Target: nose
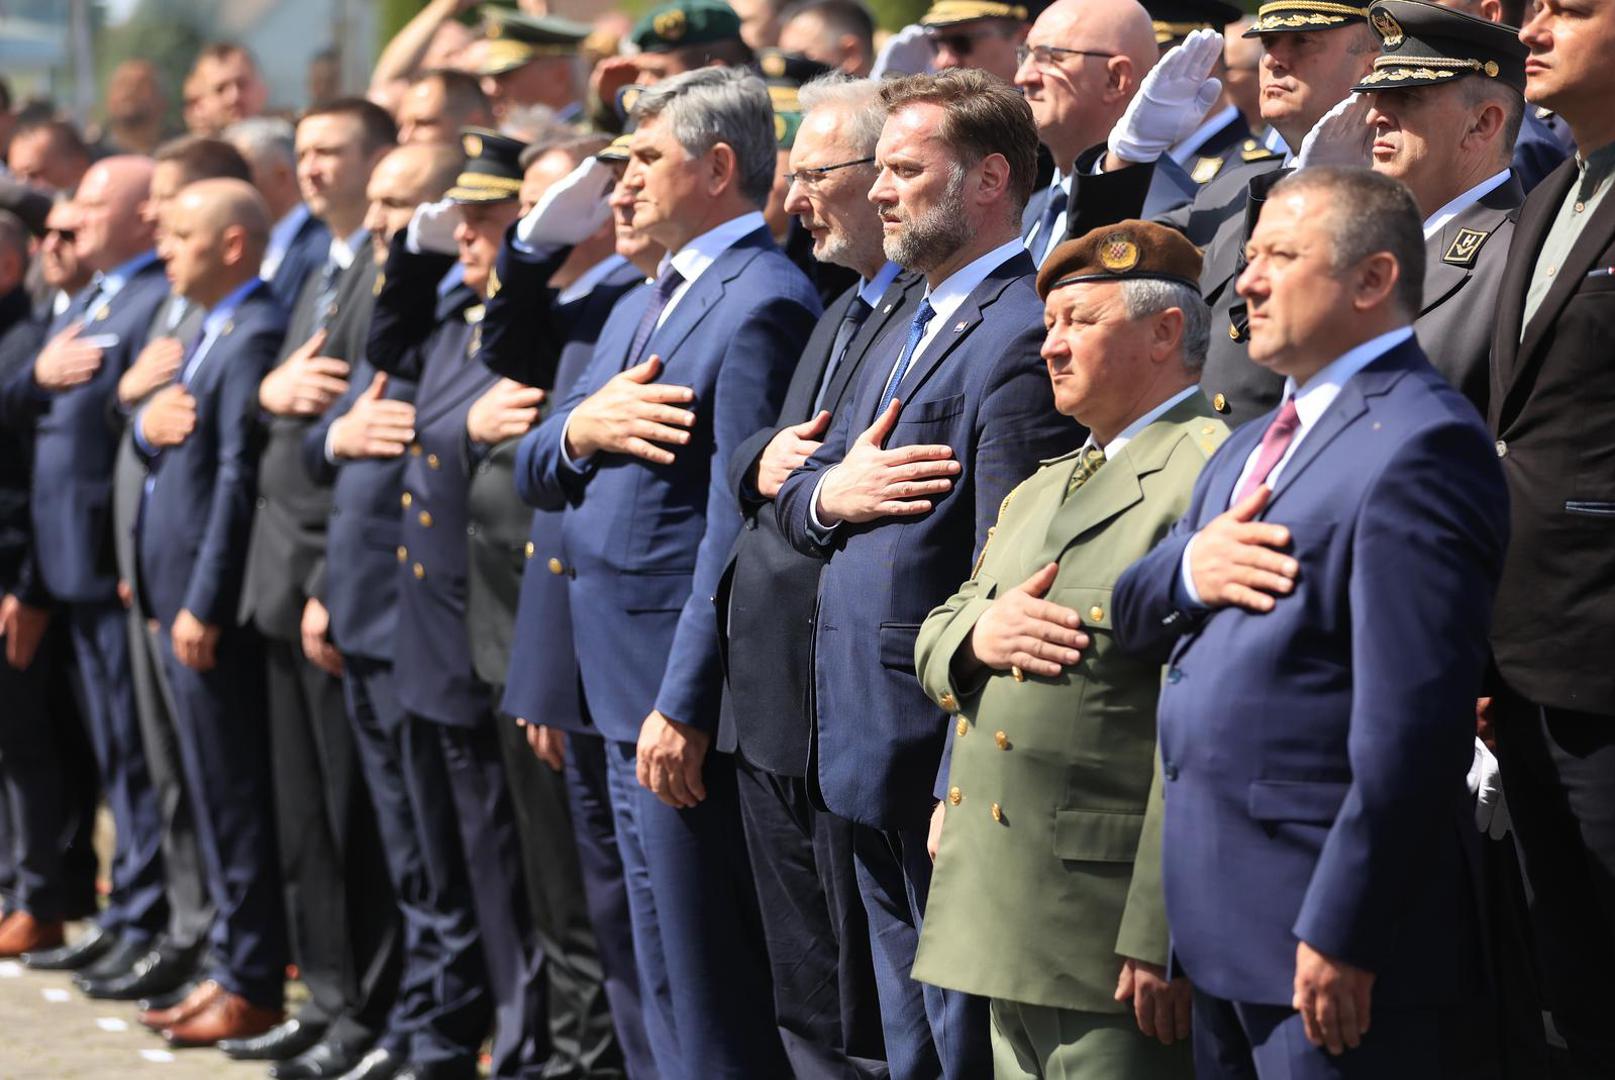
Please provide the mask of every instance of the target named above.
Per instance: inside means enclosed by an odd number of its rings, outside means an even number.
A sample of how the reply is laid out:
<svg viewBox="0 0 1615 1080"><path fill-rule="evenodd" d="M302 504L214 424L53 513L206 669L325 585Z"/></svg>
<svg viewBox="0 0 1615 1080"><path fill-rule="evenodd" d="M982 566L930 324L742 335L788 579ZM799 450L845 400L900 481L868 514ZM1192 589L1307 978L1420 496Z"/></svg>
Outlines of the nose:
<svg viewBox="0 0 1615 1080"><path fill-rule="evenodd" d="M867 194L867 200L878 208L884 204L895 202L895 194L891 189L889 181L889 171L883 168Z"/></svg>
<svg viewBox="0 0 1615 1080"><path fill-rule="evenodd" d="M471 243L475 237L475 233L468 223L463 220L456 225L454 232L454 238L457 243L464 245Z"/></svg>
<svg viewBox="0 0 1615 1080"><path fill-rule="evenodd" d="M950 46L946 44L938 44L935 49L934 60L934 66L937 71L966 67L966 60Z"/></svg>
<svg viewBox="0 0 1615 1080"><path fill-rule="evenodd" d="M1262 264L1260 258L1251 261L1241 273L1236 282L1236 293L1248 301L1263 294L1264 282Z"/></svg>

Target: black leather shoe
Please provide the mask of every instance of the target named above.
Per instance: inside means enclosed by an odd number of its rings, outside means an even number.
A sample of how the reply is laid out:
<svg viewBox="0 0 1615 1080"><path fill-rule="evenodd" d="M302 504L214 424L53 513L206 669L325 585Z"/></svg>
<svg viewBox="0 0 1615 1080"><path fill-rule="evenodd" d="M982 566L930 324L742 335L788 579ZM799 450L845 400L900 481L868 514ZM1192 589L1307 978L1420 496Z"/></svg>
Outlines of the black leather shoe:
<svg viewBox="0 0 1615 1080"><path fill-rule="evenodd" d="M475 1058L429 1063L412 1063L394 1075L393 1080L477 1080L478 1070Z"/></svg>
<svg viewBox="0 0 1615 1080"><path fill-rule="evenodd" d="M268 1069L270 1080L325 1080L347 1076L365 1056L362 1046L349 1045L338 1039L326 1039L317 1043L301 1054L288 1060L277 1062Z"/></svg>
<svg viewBox="0 0 1615 1080"><path fill-rule="evenodd" d="M115 944L91 964L79 970L78 974L81 978L99 980L115 978L129 973L133 966L153 946L150 941L137 941L121 936Z"/></svg>
<svg viewBox="0 0 1615 1080"><path fill-rule="evenodd" d="M82 992L92 999L130 1001L159 997L169 993L188 982L195 975L196 967L193 951L175 951L165 946L149 950L137 959L126 973L103 979L91 978L88 973L81 973L74 979Z"/></svg>
<svg viewBox="0 0 1615 1080"><path fill-rule="evenodd" d="M325 1024L313 1024L294 1017L284 1021L260 1035L249 1038L220 1040L215 1047L233 1060L254 1061L284 1061L297 1056L315 1045L326 1031Z"/></svg>
<svg viewBox="0 0 1615 1080"><path fill-rule="evenodd" d="M193 978L187 980L172 991L137 1000L137 1008L142 1012L158 1012L170 1009L184 1001L196 988L199 981Z"/></svg>
<svg viewBox="0 0 1615 1080"><path fill-rule="evenodd" d="M50 971L74 971L86 968L112 949L118 942L117 935L94 924L70 944L41 952L24 954L22 960L25 966L33 970Z"/></svg>
<svg viewBox="0 0 1615 1080"><path fill-rule="evenodd" d="M340 1076L339 1080L393 1080L406 1065L405 1058L400 1054L384 1047L376 1047L365 1054L353 1068Z"/></svg>

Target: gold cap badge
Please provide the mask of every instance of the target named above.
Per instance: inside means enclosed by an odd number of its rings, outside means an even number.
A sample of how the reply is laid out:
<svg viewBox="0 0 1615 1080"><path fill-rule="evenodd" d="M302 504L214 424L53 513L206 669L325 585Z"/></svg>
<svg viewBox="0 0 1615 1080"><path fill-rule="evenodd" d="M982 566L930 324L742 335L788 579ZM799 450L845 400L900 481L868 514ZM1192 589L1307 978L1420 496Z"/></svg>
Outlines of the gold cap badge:
<svg viewBox="0 0 1615 1080"><path fill-rule="evenodd" d="M1103 241L1100 247L1099 256L1101 265L1107 270L1117 273L1122 273L1132 269L1139 262L1139 250L1136 244L1124 234L1114 234Z"/></svg>

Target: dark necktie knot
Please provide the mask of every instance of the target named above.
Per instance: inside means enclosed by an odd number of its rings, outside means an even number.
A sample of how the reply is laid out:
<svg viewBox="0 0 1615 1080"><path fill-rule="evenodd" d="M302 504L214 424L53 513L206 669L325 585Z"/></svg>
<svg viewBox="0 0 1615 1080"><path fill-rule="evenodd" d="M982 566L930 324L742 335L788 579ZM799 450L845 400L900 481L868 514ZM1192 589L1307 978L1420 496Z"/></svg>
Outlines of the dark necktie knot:
<svg viewBox="0 0 1615 1080"><path fill-rule="evenodd" d="M666 308L675 292L685 279L678 269L669 263L656 280L652 287L650 299L632 340L624 367L631 367L638 363Z"/></svg>

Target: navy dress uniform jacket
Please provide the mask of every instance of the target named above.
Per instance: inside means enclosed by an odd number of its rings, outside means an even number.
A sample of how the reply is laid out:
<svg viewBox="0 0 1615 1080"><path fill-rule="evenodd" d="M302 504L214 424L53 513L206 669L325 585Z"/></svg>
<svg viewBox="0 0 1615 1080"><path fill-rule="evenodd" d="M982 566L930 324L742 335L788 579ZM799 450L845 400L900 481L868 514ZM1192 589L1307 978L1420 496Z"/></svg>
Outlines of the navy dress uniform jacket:
<svg viewBox="0 0 1615 1080"><path fill-rule="evenodd" d="M812 284L777 248L763 227L732 244L693 282L649 340L643 356L662 356L661 381L693 387L696 424L670 466L657 466L629 456L600 453L576 470L563 461L562 433L573 408L623 369L635 330L652 297L650 290L635 291L617 305L602 331L592 362L559 410L524 439L517 458L517 485L523 499L542 510L564 510L555 559L567 581L572 627L545 625L535 650L576 650L591 716L603 736L632 744L653 707L672 720L712 730L718 722L722 682L713 597L742 518L723 466L740 443L777 416L795 358L821 310ZM542 686L543 701L574 692L571 686Z"/></svg>
<svg viewBox="0 0 1615 1080"><path fill-rule="evenodd" d="M1507 536L1507 493L1488 436L1472 408L1409 340L1373 361L1348 381L1282 470L1261 519L1288 526L1300 568L1294 591L1266 614L1189 607L1179 582L1182 554L1193 533L1227 509L1238 477L1267 425L1266 419L1237 430L1209 461L1194 490L1189 510L1161 544L1119 578L1111 606L1118 643L1129 651L1170 656L1158 713L1165 809L1163 872L1174 956L1199 990L1233 1001L1288 1006L1292 998L1297 940L1376 974L1374 1002L1431 1005L1454 999L1479 947L1468 874L1478 838L1464 778L1472 758L1475 708L1486 656L1486 630Z"/></svg>
<svg viewBox="0 0 1615 1080"><path fill-rule="evenodd" d="M961 467L952 488L923 516L842 525L832 533L830 550L821 549L810 530L809 507L822 472L842 459L850 443L872 423L891 369L906 339L907 325L893 324L872 351L851 406L845 406L820 450L787 480L775 502L780 529L799 551L829 558L820 580L814 638L815 779L828 810L878 829L916 827L927 819L943 753L948 714L924 695L914 672L915 639L927 614L966 580L1006 495L1044 460L1078 447L1082 428L1055 411L1049 379L1039 353L1044 335L1043 304L1035 291L1031 258L1022 251L988 274L911 365L896 394L905 403L886 445L948 444Z"/></svg>
<svg viewBox="0 0 1615 1080"><path fill-rule="evenodd" d="M410 502L403 508L396 559L398 602L392 657L395 683L400 704L407 712L441 724L467 727L479 725L489 717L489 692L475 674L465 620L468 561L466 538L468 479L474 454L464 426L471 405L495 382L495 376L472 358L474 329L465 316L478 299L470 289L458 285L439 306L437 287L453 257L407 252L400 234L390 252L371 324L368 358L379 370L409 377L423 359L416 395L416 440L405 455L404 490Z"/></svg>

